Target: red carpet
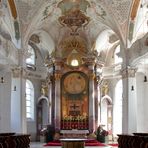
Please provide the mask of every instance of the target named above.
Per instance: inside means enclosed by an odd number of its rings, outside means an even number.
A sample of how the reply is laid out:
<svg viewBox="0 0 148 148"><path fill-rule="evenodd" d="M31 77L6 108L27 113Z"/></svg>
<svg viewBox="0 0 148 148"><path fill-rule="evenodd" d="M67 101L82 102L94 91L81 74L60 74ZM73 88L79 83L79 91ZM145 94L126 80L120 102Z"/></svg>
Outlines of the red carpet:
<svg viewBox="0 0 148 148"><path fill-rule="evenodd" d="M96 140L88 140L85 142L85 146L107 146L105 144L101 143ZM59 141L51 141L53 142L49 142L43 146L61 146L61 142Z"/></svg>
<svg viewBox="0 0 148 148"><path fill-rule="evenodd" d="M108 144L109 146L118 147L118 144Z"/></svg>

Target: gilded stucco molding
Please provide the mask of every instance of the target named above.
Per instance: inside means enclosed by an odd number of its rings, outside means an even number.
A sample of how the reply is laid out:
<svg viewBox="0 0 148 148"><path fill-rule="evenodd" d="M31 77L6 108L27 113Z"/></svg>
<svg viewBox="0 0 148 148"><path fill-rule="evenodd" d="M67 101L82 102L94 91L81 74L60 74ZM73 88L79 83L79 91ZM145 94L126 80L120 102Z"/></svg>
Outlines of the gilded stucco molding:
<svg viewBox="0 0 148 148"><path fill-rule="evenodd" d="M57 72L56 72L54 76L55 76L55 81L60 80L62 75L61 73Z"/></svg>
<svg viewBox="0 0 148 148"><path fill-rule="evenodd" d="M89 75L89 79L92 80L94 80L96 76L95 75L94 73L90 73Z"/></svg>

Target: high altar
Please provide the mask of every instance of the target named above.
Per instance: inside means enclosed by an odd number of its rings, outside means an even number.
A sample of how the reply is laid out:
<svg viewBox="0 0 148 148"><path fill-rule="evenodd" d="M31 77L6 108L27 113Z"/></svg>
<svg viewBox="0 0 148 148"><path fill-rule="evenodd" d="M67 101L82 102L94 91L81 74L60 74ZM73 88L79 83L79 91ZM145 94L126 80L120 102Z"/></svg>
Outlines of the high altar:
<svg viewBox="0 0 148 148"><path fill-rule="evenodd" d="M72 9L63 14L59 19L59 23L63 26L67 26L69 29L62 38L60 38L57 46L55 50L51 55L46 57L45 63L48 68L48 75L46 84L48 88L47 100L49 101L49 124L53 125L56 129L64 131L77 130L86 130L90 132L94 131L98 125L98 119L99 119L98 115L99 97L100 93L98 87L100 80L100 73L95 69L101 69L104 64L100 63L98 58L99 56L95 49L89 49L89 40L88 36L82 33L81 30L84 27L89 24L89 18L81 11L81 7L77 7L76 9ZM64 2L60 3L59 7L62 11L65 4ZM88 4L86 1L86 5ZM70 6L73 7L73 5Z"/></svg>
<svg viewBox="0 0 148 148"><path fill-rule="evenodd" d="M95 56L93 55L86 59L79 58L80 56L81 55L75 52L75 56L67 56L67 59L63 60L57 59L52 59L52 63L49 66L49 74L47 79L48 81L48 95L50 107L50 114L51 114L49 118L50 124L54 125L55 129L58 129L63 131L74 130L81 130L94 131L96 127L98 124L98 104L99 106L98 100L99 96L98 83L100 77L97 74L96 70L95 70L97 66L101 66L99 65L101 64L95 63ZM76 59L78 63L77 64L79 65L74 66L67 63L70 61L74 60ZM75 59L72 58L74 57Z"/></svg>

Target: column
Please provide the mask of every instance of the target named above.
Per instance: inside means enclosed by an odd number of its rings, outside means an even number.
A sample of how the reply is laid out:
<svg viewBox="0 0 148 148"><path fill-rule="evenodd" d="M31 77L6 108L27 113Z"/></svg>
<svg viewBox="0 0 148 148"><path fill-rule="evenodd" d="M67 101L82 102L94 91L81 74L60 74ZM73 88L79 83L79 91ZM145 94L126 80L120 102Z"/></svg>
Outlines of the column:
<svg viewBox="0 0 148 148"><path fill-rule="evenodd" d="M25 68L26 68L25 57L25 50L21 49L18 52L18 54L19 66L13 68L12 71L12 90L15 86L16 91L14 91L12 92L11 101L11 128L13 132L20 133L27 133L27 127L26 110L26 101L25 97L26 79L27 72Z"/></svg>
<svg viewBox="0 0 148 148"><path fill-rule="evenodd" d="M95 99L94 90L95 92L94 85L94 81L95 77L94 70L94 63L90 63L89 66L90 73L89 74L89 129L90 131L94 131L95 129Z"/></svg>
<svg viewBox="0 0 148 148"><path fill-rule="evenodd" d="M55 110L54 108L55 112L55 127L56 129L60 129L61 119L61 97L60 99L61 95L60 96L61 90L60 84L61 80L60 82L61 75L60 70L61 70L61 66L60 63L56 62L58 63L55 63Z"/></svg>
<svg viewBox="0 0 148 148"><path fill-rule="evenodd" d="M134 132L136 132L137 124L137 118L136 120L137 112L137 106L136 91L134 89L136 88L136 84L135 77L136 68L128 67L127 67L121 71L123 84L123 94L122 111L122 133L126 134L130 134Z"/></svg>
<svg viewBox="0 0 148 148"><path fill-rule="evenodd" d="M26 112L26 108L25 91L25 82L26 82L24 77L25 71L26 70L20 67L18 68L16 68L12 69L12 87L11 104L11 128L13 132L20 133L26 133L27 131L27 127ZM13 90L15 87L15 91Z"/></svg>
<svg viewBox="0 0 148 148"><path fill-rule="evenodd" d="M52 122L52 79L51 81L52 76L49 75L47 82L48 80L48 91L49 105L49 121L48 121L51 126Z"/></svg>
<svg viewBox="0 0 148 148"><path fill-rule="evenodd" d="M101 122L100 117L100 96L101 98L100 94L101 96L100 92L101 94L100 89L100 83L101 79L100 76L97 76L96 80L97 82L96 83L95 96L95 114L96 126L96 130L97 128L99 123Z"/></svg>

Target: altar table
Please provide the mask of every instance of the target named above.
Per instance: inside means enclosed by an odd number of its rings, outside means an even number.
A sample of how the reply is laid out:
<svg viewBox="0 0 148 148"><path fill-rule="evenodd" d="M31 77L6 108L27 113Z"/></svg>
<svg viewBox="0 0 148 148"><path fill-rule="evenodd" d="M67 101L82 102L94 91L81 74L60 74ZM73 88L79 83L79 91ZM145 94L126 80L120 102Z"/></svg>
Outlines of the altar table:
<svg viewBox="0 0 148 148"><path fill-rule="evenodd" d="M85 141L88 139L74 138L62 138L64 139L60 139L60 140L62 144L62 148L84 148L85 146Z"/></svg>

